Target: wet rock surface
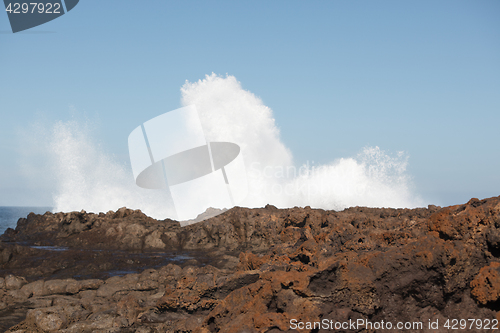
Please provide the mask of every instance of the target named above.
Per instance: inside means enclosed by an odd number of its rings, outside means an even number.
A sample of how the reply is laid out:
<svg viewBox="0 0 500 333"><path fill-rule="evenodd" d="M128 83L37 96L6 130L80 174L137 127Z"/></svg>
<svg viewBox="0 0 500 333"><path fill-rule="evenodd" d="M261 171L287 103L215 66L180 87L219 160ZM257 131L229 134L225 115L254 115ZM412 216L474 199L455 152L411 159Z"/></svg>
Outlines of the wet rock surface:
<svg viewBox="0 0 500 333"><path fill-rule="evenodd" d="M326 332L334 330L308 327L307 322L346 322L361 319L377 322L423 322L423 328L404 332L449 332L444 326L447 319L498 319L500 307L500 197L483 200L472 199L466 204L441 208L393 209L354 207L340 212L306 208L278 209L272 206L259 209L234 208L208 220L183 227L176 221L151 219L140 212L122 208L116 212L93 214L82 212L30 215L25 219L20 219L15 230L9 229L0 238L0 330L11 332L236 332ZM336 330L340 332L370 332L383 331L361 327ZM292 320L304 323L304 329L293 330ZM428 329L428 320L441 323L438 329ZM482 331L471 327L468 331Z"/></svg>

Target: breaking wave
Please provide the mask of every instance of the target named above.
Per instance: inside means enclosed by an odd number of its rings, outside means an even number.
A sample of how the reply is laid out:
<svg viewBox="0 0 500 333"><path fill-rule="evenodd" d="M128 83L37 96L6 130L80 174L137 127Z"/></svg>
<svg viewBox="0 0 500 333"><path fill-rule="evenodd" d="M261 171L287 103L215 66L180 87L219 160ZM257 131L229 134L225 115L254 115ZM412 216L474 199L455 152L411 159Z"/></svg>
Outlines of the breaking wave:
<svg viewBox="0 0 500 333"><path fill-rule="evenodd" d="M252 93L243 89L234 76L223 77L213 74L194 83L186 82L181 89L183 105L196 105L208 141L227 141L237 143L241 148L248 177L249 195L240 206L261 207L269 203L280 207L306 206L337 210L352 206L389 207L420 207L421 202L411 189L411 180L407 172L408 156L400 151L393 156L376 147L366 147L356 156L338 159L324 165L294 165L291 151L282 143L271 109ZM148 215L160 219L173 216L165 204L169 199L166 193L160 190L145 190L135 185L130 166L105 153L92 139L91 129L73 121L56 123L52 128L50 150L57 187L53 196L55 211L85 210L95 212L114 210L124 206L141 210Z"/></svg>

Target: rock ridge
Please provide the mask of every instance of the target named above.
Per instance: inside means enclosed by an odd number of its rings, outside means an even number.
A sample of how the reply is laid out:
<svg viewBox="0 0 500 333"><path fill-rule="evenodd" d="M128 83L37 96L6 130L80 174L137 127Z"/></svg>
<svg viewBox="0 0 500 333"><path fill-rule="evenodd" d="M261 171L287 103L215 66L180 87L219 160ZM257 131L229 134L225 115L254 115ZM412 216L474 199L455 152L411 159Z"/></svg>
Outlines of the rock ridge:
<svg viewBox="0 0 500 333"><path fill-rule="evenodd" d="M339 212L305 208L278 209L271 205L256 209L237 207L202 222L181 227L179 222L171 220L157 221L139 211L122 208L115 212L96 214L82 212L33 214L19 221L15 230L9 229L0 238L0 317L5 317L3 328L9 332L188 332L196 333L236 332L299 332L291 326L292 319L302 322L365 320L376 322L422 322L425 328L429 321L473 318L492 321L500 318L500 196L481 200L473 199L463 205L406 209L353 207ZM122 269L130 267L137 271L106 275L112 265ZM405 330L409 332L448 332L442 325L438 330ZM338 332L370 332L365 327L352 330L339 328ZM300 332L325 332L330 330L310 327ZM469 329L478 332L491 330Z"/></svg>

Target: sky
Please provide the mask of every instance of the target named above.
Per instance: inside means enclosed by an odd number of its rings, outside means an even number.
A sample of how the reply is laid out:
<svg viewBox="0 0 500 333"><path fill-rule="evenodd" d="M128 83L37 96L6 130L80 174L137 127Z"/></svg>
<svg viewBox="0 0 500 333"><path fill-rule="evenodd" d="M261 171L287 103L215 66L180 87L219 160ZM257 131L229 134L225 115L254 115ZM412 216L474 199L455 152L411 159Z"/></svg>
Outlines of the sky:
<svg viewBox="0 0 500 333"><path fill-rule="evenodd" d="M53 206L55 174L48 172L49 159L45 155L43 138L54 123L72 121L91 126L93 138L102 150L123 164L129 163L127 139L131 131L145 121L181 106L181 88L187 82L196 82L213 73L221 77L234 76L245 90L250 91L271 109L282 142L292 152L295 165L306 163L326 164L339 159L356 156L366 147L378 147L391 156L403 151L408 157L407 173L411 179L412 192L425 204L448 205L463 203L474 197L483 198L500 195L500 2L496 0L469 1L166 1L81 0L71 12L41 26L13 34L6 13L0 13L0 157L0 206Z"/></svg>

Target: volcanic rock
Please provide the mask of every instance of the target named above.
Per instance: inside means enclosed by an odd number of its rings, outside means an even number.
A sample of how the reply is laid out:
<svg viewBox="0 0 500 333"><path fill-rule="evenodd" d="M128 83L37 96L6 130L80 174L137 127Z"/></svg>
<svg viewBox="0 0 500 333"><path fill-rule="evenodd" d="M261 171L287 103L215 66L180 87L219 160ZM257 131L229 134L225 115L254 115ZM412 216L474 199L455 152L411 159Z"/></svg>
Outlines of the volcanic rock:
<svg viewBox="0 0 500 333"><path fill-rule="evenodd" d="M380 327L341 325L364 320L373 323L423 323L404 332L448 332L445 323L454 319L479 319L492 325L500 316L500 197L481 200L472 199L466 204L440 208L395 209L354 207L340 212L309 208L278 209L272 206L258 209L234 208L202 222L181 227L177 221L151 219L140 212L123 208L115 212L96 214L81 212L31 215L0 237L0 319L0 325L12 332L188 332L196 333L283 332L327 332L336 329L340 332L383 332ZM431 330L428 323L437 321L440 327ZM466 331L489 331L473 326Z"/></svg>

